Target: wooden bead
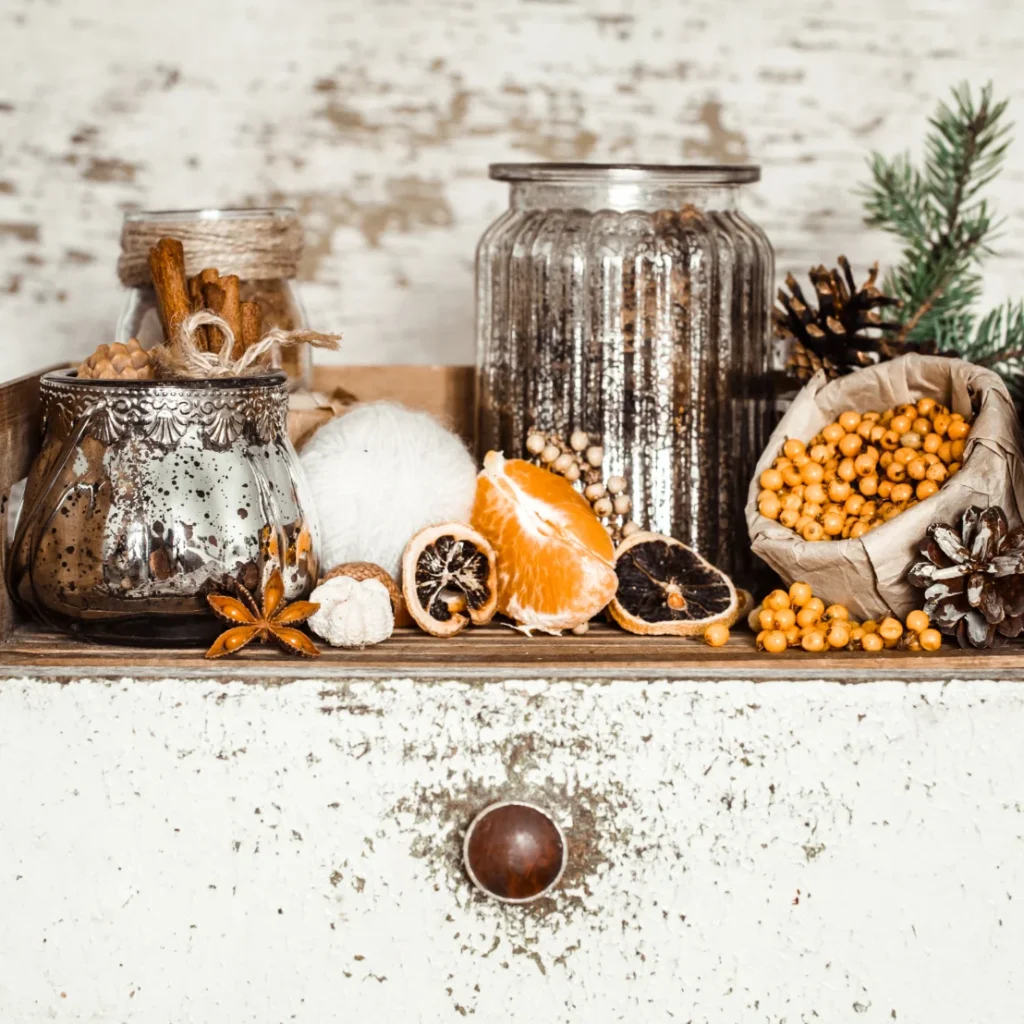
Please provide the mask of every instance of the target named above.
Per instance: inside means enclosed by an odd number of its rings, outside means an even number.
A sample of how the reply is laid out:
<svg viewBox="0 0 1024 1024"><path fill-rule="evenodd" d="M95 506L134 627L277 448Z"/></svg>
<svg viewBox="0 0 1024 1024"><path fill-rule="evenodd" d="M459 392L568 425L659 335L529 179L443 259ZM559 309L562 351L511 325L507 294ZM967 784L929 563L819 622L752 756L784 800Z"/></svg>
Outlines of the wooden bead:
<svg viewBox="0 0 1024 1024"><path fill-rule="evenodd" d="M528 902L544 895L557 884L565 868L567 856L566 844L561 829L548 813L532 805L518 802L495 803L481 811L469 826L464 845L464 863L470 879L482 892L503 902L516 903Z"/></svg>

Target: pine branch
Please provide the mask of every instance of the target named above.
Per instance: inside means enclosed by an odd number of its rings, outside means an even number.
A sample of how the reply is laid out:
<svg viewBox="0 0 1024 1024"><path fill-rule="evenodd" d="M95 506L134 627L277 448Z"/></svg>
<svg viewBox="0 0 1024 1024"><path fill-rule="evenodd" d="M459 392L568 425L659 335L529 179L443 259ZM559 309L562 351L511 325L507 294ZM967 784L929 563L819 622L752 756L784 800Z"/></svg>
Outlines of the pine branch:
<svg viewBox="0 0 1024 1024"><path fill-rule="evenodd" d="M940 103L926 138L924 171L915 170L907 154L889 160L875 153L871 160L871 183L861 191L865 199L866 222L899 236L904 244L899 265L887 276L885 288L904 302L898 316L903 325L898 341L937 345L940 338L964 340L971 333L971 308L980 296L981 282L976 269L984 257L992 253L991 246L999 227L980 192L1001 170L1007 147L1010 126L1003 123L1007 101L993 102L991 84L984 87L976 104L967 84L953 90L952 105Z"/></svg>

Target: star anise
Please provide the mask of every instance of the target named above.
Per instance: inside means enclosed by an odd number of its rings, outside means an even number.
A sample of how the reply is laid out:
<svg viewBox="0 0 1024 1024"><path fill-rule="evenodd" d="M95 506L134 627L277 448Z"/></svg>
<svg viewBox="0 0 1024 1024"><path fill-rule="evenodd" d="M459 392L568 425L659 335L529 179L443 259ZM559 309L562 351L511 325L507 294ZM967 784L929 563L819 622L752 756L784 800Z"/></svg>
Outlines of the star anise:
<svg viewBox="0 0 1024 1024"><path fill-rule="evenodd" d="M263 587L261 609L250 591L237 581L231 583L236 595L212 594L206 598L214 614L234 627L222 633L206 653L206 658L215 658L234 653L256 639L264 643L272 640L286 651L306 657L319 657L320 651L304 633L292 627L303 622L319 609L319 603L299 601L284 605L284 586L280 571L275 568Z"/></svg>
<svg viewBox="0 0 1024 1024"><path fill-rule="evenodd" d="M997 505L983 509L974 506L964 513L958 529L946 524L934 523L928 529L928 538L920 548L926 560L914 565L908 573L908 582L924 589L924 609L940 632L956 636L961 646L989 647L1024 633L1024 526L1010 530L1006 515Z"/></svg>

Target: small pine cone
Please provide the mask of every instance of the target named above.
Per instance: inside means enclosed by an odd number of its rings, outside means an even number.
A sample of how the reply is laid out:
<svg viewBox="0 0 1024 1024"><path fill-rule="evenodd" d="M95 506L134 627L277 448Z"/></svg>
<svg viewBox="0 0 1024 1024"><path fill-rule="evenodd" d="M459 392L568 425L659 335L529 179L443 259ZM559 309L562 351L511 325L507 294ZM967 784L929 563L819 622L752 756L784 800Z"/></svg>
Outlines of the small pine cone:
<svg viewBox="0 0 1024 1024"><path fill-rule="evenodd" d="M132 338L126 343L101 344L78 368L77 375L80 379L152 379L154 375L154 364L149 351L143 350L136 338Z"/></svg>

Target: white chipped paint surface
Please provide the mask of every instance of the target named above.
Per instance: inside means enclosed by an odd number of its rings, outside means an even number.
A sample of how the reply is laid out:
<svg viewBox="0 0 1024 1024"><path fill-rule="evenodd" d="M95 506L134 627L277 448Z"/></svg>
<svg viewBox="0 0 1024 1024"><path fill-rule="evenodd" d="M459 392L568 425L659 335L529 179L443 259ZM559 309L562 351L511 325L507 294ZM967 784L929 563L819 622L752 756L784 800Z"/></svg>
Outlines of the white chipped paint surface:
<svg viewBox="0 0 1024 1024"><path fill-rule="evenodd" d="M692 0L343 0L179 1L172 6L73 0L7 0L0 12L0 379L88 351L110 338L121 302L114 270L123 209L289 202L299 208L309 232L302 291L317 327L345 331L341 361L462 363L472 360L472 256L477 239L506 203L504 188L486 180L486 164L496 160L755 161L765 166L765 181L749 195L748 210L767 230L778 250L780 274L848 255L858 268L894 253L891 244L861 226L855 189L872 147L891 153L919 143L935 103L956 81L992 79L1024 123L1024 8L1008 0ZM1024 261L1024 142L1018 142L994 194L1008 220L1001 244L1005 256L986 271L990 298L1019 293Z"/></svg>
<svg viewBox="0 0 1024 1024"><path fill-rule="evenodd" d="M456 1021L468 1016L487 1022L920 1022L926 1024L1017 1021L1024 993L1024 860L1023 856L1024 690L1012 684L636 683L433 684L404 681L268 686L200 681L49 683L17 679L0 681L0 1020L14 1022L195 1022ZM457 865L460 830L487 801L514 795L551 807L566 829L572 860L558 896L527 908L496 905L474 895Z"/></svg>

